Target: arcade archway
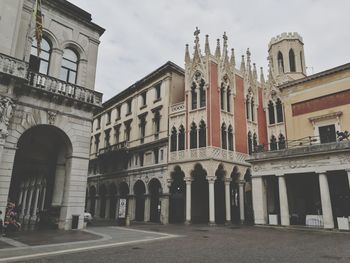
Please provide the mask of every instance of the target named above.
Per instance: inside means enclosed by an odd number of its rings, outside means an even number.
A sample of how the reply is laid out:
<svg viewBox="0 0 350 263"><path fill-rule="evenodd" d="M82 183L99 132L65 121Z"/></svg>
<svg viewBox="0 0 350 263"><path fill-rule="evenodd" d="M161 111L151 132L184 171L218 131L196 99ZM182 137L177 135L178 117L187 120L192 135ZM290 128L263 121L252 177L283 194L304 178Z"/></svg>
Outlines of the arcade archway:
<svg viewBox="0 0 350 263"><path fill-rule="evenodd" d="M216 172L216 178L214 188L215 186L215 223L218 224L224 224L225 222L225 217L226 213L225 208L225 187L224 183L225 177L225 172L222 165L219 165L219 166Z"/></svg>
<svg viewBox="0 0 350 263"><path fill-rule="evenodd" d="M209 190L208 182L206 178L207 173L200 164L196 164L191 174L193 180L192 184L191 199L191 209L192 223L209 223L209 193L208 188Z"/></svg>
<svg viewBox="0 0 350 263"><path fill-rule="evenodd" d="M116 218L117 199L117 189L115 184L113 183L112 182L109 186L109 195L110 201L109 206L110 204L109 211L109 217L111 220L115 220Z"/></svg>
<svg viewBox="0 0 350 263"><path fill-rule="evenodd" d="M141 180L139 180L135 183L134 187L135 201L135 221L144 221L145 202L145 194L146 190L145 185Z"/></svg>
<svg viewBox="0 0 350 263"><path fill-rule="evenodd" d="M162 192L162 188L160 183L158 179L152 179L149 183L149 187L150 201L150 221L152 222L159 223L160 221L160 205L161 207L160 200L160 196Z"/></svg>
<svg viewBox="0 0 350 263"><path fill-rule="evenodd" d="M169 222L172 223L183 223L185 220L185 211L186 189L186 185L184 179L185 175L179 166L175 167L174 171L171 176L172 180L172 183L170 189L169 215Z"/></svg>

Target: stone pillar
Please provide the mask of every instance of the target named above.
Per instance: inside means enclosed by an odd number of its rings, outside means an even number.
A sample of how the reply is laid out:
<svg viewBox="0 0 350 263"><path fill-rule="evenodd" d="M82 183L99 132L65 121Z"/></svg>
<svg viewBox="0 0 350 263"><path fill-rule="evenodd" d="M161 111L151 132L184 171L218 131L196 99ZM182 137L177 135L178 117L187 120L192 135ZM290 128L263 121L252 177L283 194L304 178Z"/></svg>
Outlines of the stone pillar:
<svg viewBox="0 0 350 263"><path fill-rule="evenodd" d="M25 214L24 214L25 212L27 200L28 188L28 186L25 186L24 191L23 201L22 203L21 214L22 218Z"/></svg>
<svg viewBox="0 0 350 263"><path fill-rule="evenodd" d="M186 184L186 224L190 224L191 222L191 189L192 179L190 178L185 178Z"/></svg>
<svg viewBox="0 0 350 263"><path fill-rule="evenodd" d="M144 220L145 222L149 222L150 220L150 196L149 194L145 194L145 200L144 215Z"/></svg>
<svg viewBox="0 0 350 263"><path fill-rule="evenodd" d="M56 166L55 179L53 191L52 202L52 206L58 206L62 205L64 191L61 189L64 189L65 181L65 164L57 164Z"/></svg>
<svg viewBox="0 0 350 263"><path fill-rule="evenodd" d="M240 181L239 186L239 200L240 216L240 220L242 224L245 222L245 183L244 181Z"/></svg>
<svg viewBox="0 0 350 263"><path fill-rule="evenodd" d="M100 218L100 199L99 195L96 195L95 206L95 217Z"/></svg>
<svg viewBox="0 0 350 263"><path fill-rule="evenodd" d="M30 212L31 208L32 199L34 190L33 186L31 185L29 189L29 197L27 206L25 218L28 219L30 218L31 214Z"/></svg>
<svg viewBox="0 0 350 263"><path fill-rule="evenodd" d="M215 188L214 186L216 177L211 176L209 177L207 176L208 183L209 187L209 225L215 225Z"/></svg>
<svg viewBox="0 0 350 263"><path fill-rule="evenodd" d="M161 199L161 209L160 220L161 224L165 224L164 225L169 223L169 196L170 196L167 192L165 195L164 193Z"/></svg>
<svg viewBox="0 0 350 263"><path fill-rule="evenodd" d="M287 188L285 179L284 175L278 175L279 191L280 207L281 225L285 226L289 226L290 225L290 221L289 208L288 199Z"/></svg>
<svg viewBox="0 0 350 263"><path fill-rule="evenodd" d="M55 78L59 78L60 73L61 61L62 61L63 51L57 48L53 48L51 53L51 57L50 59L51 61L55 61L55 63L51 63L49 69L49 75L55 77Z"/></svg>
<svg viewBox="0 0 350 263"><path fill-rule="evenodd" d="M20 189L21 189L19 198L18 199L17 206L21 206L24 192L24 185L22 184Z"/></svg>
<svg viewBox="0 0 350 263"><path fill-rule="evenodd" d="M231 222L231 199L230 188L230 184L232 180L231 178L229 179L225 179L224 183L225 185L225 197L226 215L226 224L230 224Z"/></svg>
<svg viewBox="0 0 350 263"><path fill-rule="evenodd" d="M40 186L41 185L37 186L35 195L35 199L34 203L33 212L32 220L35 221L36 221L37 218L38 204L40 190Z"/></svg>
<svg viewBox="0 0 350 263"><path fill-rule="evenodd" d="M348 177L349 189L350 187L350 169L346 170Z"/></svg>
<svg viewBox="0 0 350 263"><path fill-rule="evenodd" d="M46 191L46 185L44 184L42 188L42 198L41 203L40 210L43 211L45 206Z"/></svg>
<svg viewBox="0 0 350 263"><path fill-rule="evenodd" d="M133 195L129 195L128 198L128 211L127 216L128 216L130 220L134 220L135 218L135 196Z"/></svg>
<svg viewBox="0 0 350 263"><path fill-rule="evenodd" d="M255 224L267 224L267 212L266 191L264 183L262 177L254 177L253 175L252 180L252 194L253 200L254 218Z"/></svg>
<svg viewBox="0 0 350 263"><path fill-rule="evenodd" d="M318 174L320 175L319 176L320 196L321 196L322 210L323 215L324 227L326 229L333 229L334 227L334 221L333 217L331 201L327 176L325 171Z"/></svg>

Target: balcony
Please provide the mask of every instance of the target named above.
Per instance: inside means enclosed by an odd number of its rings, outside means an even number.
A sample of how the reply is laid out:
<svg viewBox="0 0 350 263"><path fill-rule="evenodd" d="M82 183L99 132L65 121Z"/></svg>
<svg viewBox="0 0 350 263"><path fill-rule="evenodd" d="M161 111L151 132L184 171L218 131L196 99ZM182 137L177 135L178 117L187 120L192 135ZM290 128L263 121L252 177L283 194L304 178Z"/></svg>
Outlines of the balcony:
<svg viewBox="0 0 350 263"><path fill-rule="evenodd" d="M174 114L181 113L185 111L185 106L184 102L179 102L181 103L177 103L170 106L170 114Z"/></svg>
<svg viewBox="0 0 350 263"><path fill-rule="evenodd" d="M221 148L213 147L202 147L204 148L189 149L181 151L171 152L170 155L169 161L173 163L187 161L192 161L210 159L215 159L215 160L231 162L246 164L245 160L249 157L247 154L226 150Z"/></svg>
<svg viewBox="0 0 350 263"><path fill-rule="evenodd" d="M124 141L101 149L100 149L98 153L98 156L103 155L109 153L118 153L124 151L126 151L129 147L129 143L128 141Z"/></svg>
<svg viewBox="0 0 350 263"><path fill-rule="evenodd" d="M83 104L96 107L102 107L102 93L97 92L77 85L71 84L49 76L38 73L32 72L28 70L28 63L14 58L0 53L0 73L4 74L5 76L23 80L25 84L23 88L21 84L16 86L16 91L19 93L26 93L32 91L38 92L42 95L47 95L59 99L65 99L78 105Z"/></svg>

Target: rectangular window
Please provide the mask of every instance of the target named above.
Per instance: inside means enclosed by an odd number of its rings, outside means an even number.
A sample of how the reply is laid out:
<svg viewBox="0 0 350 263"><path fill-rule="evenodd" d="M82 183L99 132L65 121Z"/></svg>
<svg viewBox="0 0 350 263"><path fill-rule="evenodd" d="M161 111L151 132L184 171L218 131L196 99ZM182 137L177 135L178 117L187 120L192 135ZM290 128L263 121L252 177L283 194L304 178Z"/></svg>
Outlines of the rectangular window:
<svg viewBox="0 0 350 263"><path fill-rule="evenodd" d="M141 152L139 153L140 165L141 166L145 165L144 164L144 154L145 153Z"/></svg>
<svg viewBox="0 0 350 263"><path fill-rule="evenodd" d="M160 160L163 161L164 157L164 152L162 148L160 151Z"/></svg>
<svg viewBox="0 0 350 263"><path fill-rule="evenodd" d="M117 106L116 109L116 120L119 120L121 117L121 106Z"/></svg>
<svg viewBox="0 0 350 263"><path fill-rule="evenodd" d="M162 99L161 98L161 83L160 83L155 86L156 100Z"/></svg>
<svg viewBox="0 0 350 263"><path fill-rule="evenodd" d="M108 111L106 114L106 125L110 124L111 122L111 111Z"/></svg>
<svg viewBox="0 0 350 263"><path fill-rule="evenodd" d="M145 92L144 91L141 95L142 105L140 106L146 106L147 104L147 95L146 97L147 93Z"/></svg>
<svg viewBox="0 0 350 263"><path fill-rule="evenodd" d="M105 147L109 147L110 145L110 133L111 129L107 129L109 130L105 130Z"/></svg>
<svg viewBox="0 0 350 263"><path fill-rule="evenodd" d="M96 122L96 130L100 129L101 125L101 117L99 117L101 116L97 117Z"/></svg>
<svg viewBox="0 0 350 263"><path fill-rule="evenodd" d="M120 131L120 125L114 127L115 135L115 143L119 143Z"/></svg>
<svg viewBox="0 0 350 263"><path fill-rule="evenodd" d="M127 115L131 114L132 110L132 100L128 100L130 101L127 101Z"/></svg>
<svg viewBox="0 0 350 263"><path fill-rule="evenodd" d="M334 124L332 125L323 126L319 127L320 142L322 143L325 143L336 142L336 133L335 126Z"/></svg>
<svg viewBox="0 0 350 263"><path fill-rule="evenodd" d="M154 163L157 164L159 163L159 149L154 149Z"/></svg>

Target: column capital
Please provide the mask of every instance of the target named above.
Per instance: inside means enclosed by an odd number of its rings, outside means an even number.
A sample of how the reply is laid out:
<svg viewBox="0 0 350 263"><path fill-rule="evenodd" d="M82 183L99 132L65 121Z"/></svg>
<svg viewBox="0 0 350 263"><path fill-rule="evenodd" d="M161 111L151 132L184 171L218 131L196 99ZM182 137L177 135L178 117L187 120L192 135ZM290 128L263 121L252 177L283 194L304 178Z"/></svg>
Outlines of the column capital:
<svg viewBox="0 0 350 263"><path fill-rule="evenodd" d="M206 178L208 181L208 183L215 183L216 177L214 176L207 176Z"/></svg>
<svg viewBox="0 0 350 263"><path fill-rule="evenodd" d="M226 184L230 184L232 182L232 178L225 178L224 183Z"/></svg>
<svg viewBox="0 0 350 263"><path fill-rule="evenodd" d="M245 185L246 181L242 180L240 180L238 184L241 185Z"/></svg>
<svg viewBox="0 0 350 263"><path fill-rule="evenodd" d="M348 173L350 173L350 168L345 168L345 171Z"/></svg>
<svg viewBox="0 0 350 263"><path fill-rule="evenodd" d="M186 183L187 184L191 184L193 180L193 179L189 177L185 177L184 180Z"/></svg>
<svg viewBox="0 0 350 263"><path fill-rule="evenodd" d="M325 170L319 169L321 170L316 169L315 172L317 174L325 174L328 172Z"/></svg>
<svg viewBox="0 0 350 263"><path fill-rule="evenodd" d="M280 172L276 172L275 175L277 177L284 177L285 175L282 171Z"/></svg>

